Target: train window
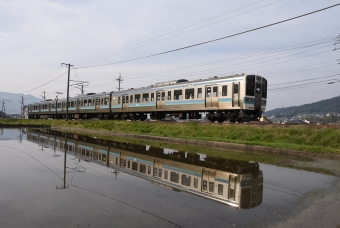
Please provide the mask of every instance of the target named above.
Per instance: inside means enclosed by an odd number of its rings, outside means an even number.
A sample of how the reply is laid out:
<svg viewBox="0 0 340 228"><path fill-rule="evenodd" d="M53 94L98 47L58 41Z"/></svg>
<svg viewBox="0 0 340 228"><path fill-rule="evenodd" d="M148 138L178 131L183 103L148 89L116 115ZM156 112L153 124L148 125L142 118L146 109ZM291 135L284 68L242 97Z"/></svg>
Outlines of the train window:
<svg viewBox="0 0 340 228"><path fill-rule="evenodd" d="M189 176L182 174L182 185L189 186L191 185L191 176Z"/></svg>
<svg viewBox="0 0 340 228"><path fill-rule="evenodd" d="M110 98L105 98L104 101L104 105L108 105L109 99Z"/></svg>
<svg viewBox="0 0 340 228"><path fill-rule="evenodd" d="M211 95L211 87L207 87L206 90L206 97L210 97Z"/></svg>
<svg viewBox="0 0 340 228"><path fill-rule="evenodd" d="M179 174L175 172L171 172L170 175L170 181L173 182L178 183L179 181Z"/></svg>
<svg viewBox="0 0 340 228"><path fill-rule="evenodd" d="M194 178L194 188L198 188L198 179L196 178Z"/></svg>
<svg viewBox="0 0 340 228"><path fill-rule="evenodd" d="M223 185L222 184L218 184L218 193L219 195L223 195Z"/></svg>
<svg viewBox="0 0 340 228"><path fill-rule="evenodd" d="M130 95L130 103L133 103L133 95Z"/></svg>
<svg viewBox="0 0 340 228"><path fill-rule="evenodd" d="M207 181L205 180L203 180L202 184L202 188L203 190L207 190Z"/></svg>
<svg viewBox="0 0 340 228"><path fill-rule="evenodd" d="M151 174L151 166L148 166L148 174Z"/></svg>
<svg viewBox="0 0 340 228"><path fill-rule="evenodd" d="M171 91L168 91L168 100L171 100Z"/></svg>
<svg viewBox="0 0 340 228"><path fill-rule="evenodd" d="M161 178L162 176L162 169L159 169L158 173L158 177Z"/></svg>
<svg viewBox="0 0 340 228"><path fill-rule="evenodd" d="M84 106L87 106L87 100L82 101L84 102Z"/></svg>
<svg viewBox="0 0 340 228"><path fill-rule="evenodd" d="M130 168L130 161L128 161L128 168Z"/></svg>
<svg viewBox="0 0 340 228"><path fill-rule="evenodd" d="M144 102L148 102L149 100L149 94L148 93L144 93L143 96L142 102L143 101Z"/></svg>
<svg viewBox="0 0 340 228"><path fill-rule="evenodd" d="M198 88L197 91L197 98L202 98L202 88Z"/></svg>
<svg viewBox="0 0 340 228"><path fill-rule="evenodd" d="M213 97L217 97L218 95L218 88L219 87L215 86L213 88Z"/></svg>
<svg viewBox="0 0 340 228"><path fill-rule="evenodd" d="M140 164L140 172L142 173L146 173L146 165L142 164Z"/></svg>
<svg viewBox="0 0 340 228"><path fill-rule="evenodd" d="M267 98L267 80L263 78L262 81L262 98Z"/></svg>
<svg viewBox="0 0 340 228"><path fill-rule="evenodd" d="M175 90L174 93L174 100L182 100L182 90Z"/></svg>
<svg viewBox="0 0 340 228"><path fill-rule="evenodd" d="M135 103L140 103L141 94L140 96L140 94L136 94L135 97Z"/></svg>
<svg viewBox="0 0 340 228"><path fill-rule="evenodd" d="M229 190L229 199L235 200L235 190L231 188Z"/></svg>
<svg viewBox="0 0 340 228"><path fill-rule="evenodd" d="M151 93L151 101L154 101L154 93Z"/></svg>
<svg viewBox="0 0 340 228"><path fill-rule="evenodd" d="M250 96L254 96L255 88L255 76L253 75L249 75L251 76L247 76L246 81L246 95Z"/></svg>
<svg viewBox="0 0 340 228"><path fill-rule="evenodd" d="M261 84L260 83L256 83L256 94L261 94Z"/></svg>
<svg viewBox="0 0 340 228"><path fill-rule="evenodd" d="M234 94L238 94L238 84L234 84Z"/></svg>
<svg viewBox="0 0 340 228"><path fill-rule="evenodd" d="M104 153L102 156L102 161L106 161L106 155Z"/></svg>
<svg viewBox="0 0 340 228"><path fill-rule="evenodd" d="M209 192L214 192L214 182L209 182Z"/></svg>
<svg viewBox="0 0 340 228"><path fill-rule="evenodd" d="M118 97L118 104L121 104L121 97Z"/></svg>
<svg viewBox="0 0 340 228"><path fill-rule="evenodd" d="M154 168L154 174L153 172L154 175L152 176L157 177L157 173L158 169L156 168Z"/></svg>
<svg viewBox="0 0 340 228"><path fill-rule="evenodd" d="M222 88L222 96L227 96L227 85L223 85Z"/></svg>
<svg viewBox="0 0 340 228"><path fill-rule="evenodd" d="M96 105L100 105L100 98L98 96L96 99L96 104L95 102Z"/></svg>
<svg viewBox="0 0 340 228"><path fill-rule="evenodd" d="M136 162L132 162L132 170L137 171L138 169L138 163Z"/></svg>
<svg viewBox="0 0 340 228"><path fill-rule="evenodd" d="M186 89L185 92L185 99L193 99L194 97L194 89Z"/></svg>
<svg viewBox="0 0 340 228"><path fill-rule="evenodd" d="M164 179L168 179L168 170L165 170L164 175Z"/></svg>
<svg viewBox="0 0 340 228"><path fill-rule="evenodd" d="M165 99L165 92L162 92L161 95L161 100L164 101Z"/></svg>
<svg viewBox="0 0 340 228"><path fill-rule="evenodd" d="M157 101L160 101L161 97L161 93L159 92L157 92Z"/></svg>

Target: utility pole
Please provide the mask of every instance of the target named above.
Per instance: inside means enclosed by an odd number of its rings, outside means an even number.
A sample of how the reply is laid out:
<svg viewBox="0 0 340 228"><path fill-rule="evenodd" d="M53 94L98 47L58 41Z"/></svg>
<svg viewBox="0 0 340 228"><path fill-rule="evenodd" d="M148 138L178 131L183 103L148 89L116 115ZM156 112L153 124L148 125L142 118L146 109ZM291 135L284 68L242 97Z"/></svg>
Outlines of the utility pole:
<svg viewBox="0 0 340 228"><path fill-rule="evenodd" d="M46 95L45 89L42 93L45 95L41 96L44 100L46 100L45 93Z"/></svg>
<svg viewBox="0 0 340 228"><path fill-rule="evenodd" d="M2 101L2 107L1 114L1 118L4 118L6 114L5 113L5 101Z"/></svg>
<svg viewBox="0 0 340 228"><path fill-rule="evenodd" d="M66 65L64 66L68 67L68 73L67 88L67 94L66 109L66 121L68 121L68 115L69 99L69 90L70 74L70 69L71 65L73 68L73 65L69 64L61 63L61 66Z"/></svg>
<svg viewBox="0 0 340 228"><path fill-rule="evenodd" d="M21 119L24 119L24 98L22 94L21 96L21 102L20 100L21 106Z"/></svg>
<svg viewBox="0 0 340 228"><path fill-rule="evenodd" d="M120 85L123 80L121 77L121 72L119 75L119 78L115 79L119 82L119 88L118 88L120 92L121 87L120 86Z"/></svg>

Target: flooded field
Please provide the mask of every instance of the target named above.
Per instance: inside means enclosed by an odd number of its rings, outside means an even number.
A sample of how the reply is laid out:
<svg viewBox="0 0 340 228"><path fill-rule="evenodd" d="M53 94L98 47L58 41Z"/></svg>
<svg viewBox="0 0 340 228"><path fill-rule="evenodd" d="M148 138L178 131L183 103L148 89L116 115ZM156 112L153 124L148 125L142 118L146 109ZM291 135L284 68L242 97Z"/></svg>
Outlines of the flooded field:
<svg viewBox="0 0 340 228"><path fill-rule="evenodd" d="M119 141L99 140L94 137L83 136L47 130L19 129L0 129L0 227L173 227L265 227L286 220L295 214L299 204L303 205L306 199L319 192L329 189L337 177L259 163L253 161L235 160L211 156L193 151L153 146Z"/></svg>

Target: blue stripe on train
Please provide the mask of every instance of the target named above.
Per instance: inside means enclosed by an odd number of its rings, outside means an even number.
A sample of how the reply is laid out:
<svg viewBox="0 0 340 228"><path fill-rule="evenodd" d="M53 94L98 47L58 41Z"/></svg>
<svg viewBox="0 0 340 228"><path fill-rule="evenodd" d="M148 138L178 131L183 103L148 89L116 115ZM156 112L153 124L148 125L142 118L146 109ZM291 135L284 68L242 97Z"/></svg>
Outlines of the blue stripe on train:
<svg viewBox="0 0 340 228"><path fill-rule="evenodd" d="M152 162L145 160L137 158L131 157L132 156L127 156L127 160L134 161L145 164L152 165L153 167L153 162Z"/></svg>
<svg viewBox="0 0 340 228"><path fill-rule="evenodd" d="M195 176L200 177L202 176L201 173L199 173L192 171L186 170L179 168L174 167L166 165L163 165L163 168L178 172L179 172L192 175Z"/></svg>

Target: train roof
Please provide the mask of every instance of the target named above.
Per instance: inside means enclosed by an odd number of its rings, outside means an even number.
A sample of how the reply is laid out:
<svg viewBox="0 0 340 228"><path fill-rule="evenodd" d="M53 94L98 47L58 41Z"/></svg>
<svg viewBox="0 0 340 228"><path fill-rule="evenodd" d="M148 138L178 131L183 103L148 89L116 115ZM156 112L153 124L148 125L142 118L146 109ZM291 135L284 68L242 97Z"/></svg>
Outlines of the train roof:
<svg viewBox="0 0 340 228"><path fill-rule="evenodd" d="M185 79L174 80L170 81L163 82L159 82L149 86L137 88L132 88L120 91L103 92L99 93L93 93L81 94L77 96L70 98L69 97L69 101L79 100L80 99L90 97L92 98L97 97L108 97L112 93L115 95L120 95L124 94L129 93L132 91L136 92L136 93L145 91L150 90L161 90L170 87L180 87L186 84L195 84L202 83L206 84L206 83L211 81L212 83L226 79L235 79L239 78L240 79L247 75L249 75L247 74L241 73L243 74L237 74L226 76L218 77L216 76L210 77L206 79L199 79L190 81ZM47 102L51 103L56 101L52 100L40 101L29 105L39 104ZM62 99L57 100L65 102L67 98ZM248 74L250 75L254 75L255 74Z"/></svg>

